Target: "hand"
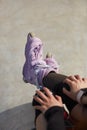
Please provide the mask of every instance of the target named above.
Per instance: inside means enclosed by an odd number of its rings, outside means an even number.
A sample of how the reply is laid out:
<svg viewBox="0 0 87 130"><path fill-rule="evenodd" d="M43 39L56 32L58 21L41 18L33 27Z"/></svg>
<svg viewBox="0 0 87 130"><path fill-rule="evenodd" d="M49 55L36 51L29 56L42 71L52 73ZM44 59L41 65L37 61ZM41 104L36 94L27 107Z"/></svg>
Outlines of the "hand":
<svg viewBox="0 0 87 130"><path fill-rule="evenodd" d="M76 100L76 96L80 89L85 88L87 88L87 78L82 78L78 75L74 75L76 76L70 76L64 80L64 83L67 83L70 87L70 91L69 91L64 88L63 89L64 94L66 94L66 95L74 100Z"/></svg>
<svg viewBox="0 0 87 130"><path fill-rule="evenodd" d="M44 90L44 93L39 90L36 91L36 92L38 96L34 96L34 98L36 101L41 104L41 106L38 105L33 107L35 107L35 109L41 110L40 111L45 112L46 110L49 109L50 107L52 107L52 106L60 106L60 107L63 107L63 103L62 103L62 100L61 97L56 95L56 96L53 96L50 90L44 87L43 89ZM40 96L38 97L38 96ZM44 94L45 93L45 94Z"/></svg>

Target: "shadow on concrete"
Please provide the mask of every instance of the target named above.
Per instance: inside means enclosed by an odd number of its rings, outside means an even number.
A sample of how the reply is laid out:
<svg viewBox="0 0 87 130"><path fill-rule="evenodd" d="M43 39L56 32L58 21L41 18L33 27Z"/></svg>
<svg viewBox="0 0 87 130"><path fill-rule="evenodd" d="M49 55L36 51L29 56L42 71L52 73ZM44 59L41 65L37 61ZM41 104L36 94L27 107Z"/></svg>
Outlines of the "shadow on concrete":
<svg viewBox="0 0 87 130"><path fill-rule="evenodd" d="M31 103L26 103L28 104L24 104L11 109L5 111L1 113L0 114L0 130L31 130L34 126L34 110Z"/></svg>

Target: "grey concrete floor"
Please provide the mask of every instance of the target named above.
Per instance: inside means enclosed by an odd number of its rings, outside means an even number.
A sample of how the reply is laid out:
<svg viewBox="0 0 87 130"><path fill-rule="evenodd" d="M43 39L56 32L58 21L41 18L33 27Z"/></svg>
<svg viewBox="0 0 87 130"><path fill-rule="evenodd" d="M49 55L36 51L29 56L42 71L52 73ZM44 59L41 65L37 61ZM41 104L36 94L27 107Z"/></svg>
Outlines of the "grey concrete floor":
<svg viewBox="0 0 87 130"><path fill-rule="evenodd" d="M26 84L22 81L22 69L25 59L24 54L24 50L27 36L28 32L33 32L43 41L44 45L44 57L47 52L51 52L54 56L60 65L60 72L67 75L76 74L87 77L87 57L86 59L87 53L87 0L42 0L44 1L38 0L1 0L0 3L0 114L0 130L30 130L33 126L33 122L34 116L33 109L31 106L32 97L36 89L34 85Z"/></svg>

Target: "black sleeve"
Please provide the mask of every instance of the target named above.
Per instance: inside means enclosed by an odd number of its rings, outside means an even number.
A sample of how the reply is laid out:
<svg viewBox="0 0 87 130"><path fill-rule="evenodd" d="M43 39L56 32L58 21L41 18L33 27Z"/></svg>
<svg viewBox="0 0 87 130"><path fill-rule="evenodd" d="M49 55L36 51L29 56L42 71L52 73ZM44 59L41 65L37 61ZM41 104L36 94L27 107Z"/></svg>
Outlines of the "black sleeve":
<svg viewBox="0 0 87 130"><path fill-rule="evenodd" d="M56 106L49 108L45 113L44 115L47 121L47 130L65 130L64 119L64 109L61 107Z"/></svg>

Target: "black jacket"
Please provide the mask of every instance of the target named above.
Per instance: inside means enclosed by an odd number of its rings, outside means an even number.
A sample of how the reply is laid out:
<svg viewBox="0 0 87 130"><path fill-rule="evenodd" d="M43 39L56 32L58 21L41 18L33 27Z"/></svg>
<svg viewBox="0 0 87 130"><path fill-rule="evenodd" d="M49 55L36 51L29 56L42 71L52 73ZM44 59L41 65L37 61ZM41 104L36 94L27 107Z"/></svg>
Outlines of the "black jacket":
<svg viewBox="0 0 87 130"><path fill-rule="evenodd" d="M55 107L52 107L47 110L44 115L47 121L47 130L65 130L64 116L64 111L63 107L53 106Z"/></svg>

